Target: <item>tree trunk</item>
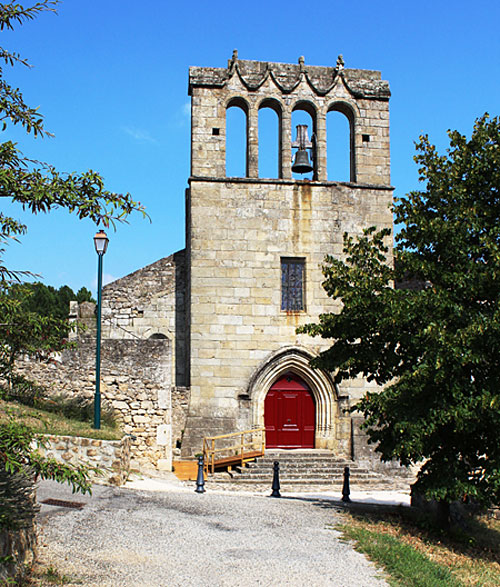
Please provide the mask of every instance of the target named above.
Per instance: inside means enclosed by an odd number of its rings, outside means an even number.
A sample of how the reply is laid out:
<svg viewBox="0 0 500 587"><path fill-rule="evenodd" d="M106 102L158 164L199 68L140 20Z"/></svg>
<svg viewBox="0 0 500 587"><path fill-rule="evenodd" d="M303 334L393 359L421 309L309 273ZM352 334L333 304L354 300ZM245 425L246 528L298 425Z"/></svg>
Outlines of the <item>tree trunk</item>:
<svg viewBox="0 0 500 587"><path fill-rule="evenodd" d="M438 500L437 503L436 520L440 528L447 531L450 527L450 502L443 500Z"/></svg>

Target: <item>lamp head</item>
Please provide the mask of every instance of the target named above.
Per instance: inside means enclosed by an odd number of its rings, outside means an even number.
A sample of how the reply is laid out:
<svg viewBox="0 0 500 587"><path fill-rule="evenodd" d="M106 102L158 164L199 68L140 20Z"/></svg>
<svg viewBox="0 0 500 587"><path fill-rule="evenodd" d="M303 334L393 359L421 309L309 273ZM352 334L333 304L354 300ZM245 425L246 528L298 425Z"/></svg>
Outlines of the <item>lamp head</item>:
<svg viewBox="0 0 500 587"><path fill-rule="evenodd" d="M109 241L106 234L103 230L99 230L94 237L94 242L96 251L98 255L103 255L106 253Z"/></svg>

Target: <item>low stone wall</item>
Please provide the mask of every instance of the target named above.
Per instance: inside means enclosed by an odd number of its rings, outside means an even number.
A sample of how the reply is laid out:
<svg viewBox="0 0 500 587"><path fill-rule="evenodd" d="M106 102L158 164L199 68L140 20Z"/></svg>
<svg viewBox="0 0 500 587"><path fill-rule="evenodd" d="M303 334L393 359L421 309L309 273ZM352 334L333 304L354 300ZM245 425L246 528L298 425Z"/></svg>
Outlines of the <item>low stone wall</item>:
<svg viewBox="0 0 500 587"><path fill-rule="evenodd" d="M93 480L106 482L115 485L122 485L126 480L130 471L130 451L131 439L127 435L118 441L93 439L80 437L43 435L43 446L38 448L45 456L52 457L61 462L73 465L84 464L93 468L99 468L103 474L90 474Z"/></svg>
<svg viewBox="0 0 500 587"><path fill-rule="evenodd" d="M108 340L101 341L101 392L103 405L109 405L114 409L124 434L131 436L131 464L132 468L171 470L172 457L171 346L168 340ZM48 364L30 360L18 361L16 369L30 379L44 386L50 394L92 398L95 390L95 340L79 340L76 347L64 351L58 360Z"/></svg>

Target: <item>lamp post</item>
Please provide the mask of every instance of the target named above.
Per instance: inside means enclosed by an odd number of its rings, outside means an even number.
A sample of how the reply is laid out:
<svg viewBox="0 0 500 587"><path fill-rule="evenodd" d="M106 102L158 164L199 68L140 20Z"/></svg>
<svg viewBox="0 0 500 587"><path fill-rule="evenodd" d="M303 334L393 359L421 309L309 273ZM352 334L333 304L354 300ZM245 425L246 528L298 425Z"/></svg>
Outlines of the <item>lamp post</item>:
<svg viewBox="0 0 500 587"><path fill-rule="evenodd" d="M94 240L95 247L98 257L98 272L97 295L97 307L96 330L96 381L94 403L94 429L100 429L101 404L100 385L100 357L101 335L101 304L102 282L102 275L103 257L106 252L109 240L105 232L101 230L95 235Z"/></svg>

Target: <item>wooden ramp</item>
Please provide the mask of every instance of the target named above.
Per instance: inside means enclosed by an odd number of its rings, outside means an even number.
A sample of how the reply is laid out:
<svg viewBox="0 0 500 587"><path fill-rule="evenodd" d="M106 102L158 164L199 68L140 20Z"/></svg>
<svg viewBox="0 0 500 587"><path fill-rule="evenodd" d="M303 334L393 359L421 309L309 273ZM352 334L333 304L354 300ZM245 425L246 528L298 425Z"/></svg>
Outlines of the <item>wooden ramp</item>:
<svg viewBox="0 0 500 587"><path fill-rule="evenodd" d="M229 469L234 466L243 466L243 464L264 455L265 447L265 428L256 428L250 430L210 437L205 437L203 441L203 453L205 469L207 473L212 474L218 469L227 468Z"/></svg>
<svg viewBox="0 0 500 587"><path fill-rule="evenodd" d="M196 480L197 478L198 465L196 460L173 460L173 471L177 478L182 481L191 480Z"/></svg>

